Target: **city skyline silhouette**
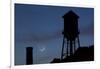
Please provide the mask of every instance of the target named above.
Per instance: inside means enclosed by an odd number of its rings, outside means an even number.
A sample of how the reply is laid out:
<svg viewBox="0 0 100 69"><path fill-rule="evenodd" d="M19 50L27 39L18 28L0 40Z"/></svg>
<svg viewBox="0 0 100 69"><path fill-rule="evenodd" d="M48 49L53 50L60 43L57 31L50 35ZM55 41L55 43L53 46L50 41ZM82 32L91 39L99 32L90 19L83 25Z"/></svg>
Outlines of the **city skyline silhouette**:
<svg viewBox="0 0 100 69"><path fill-rule="evenodd" d="M63 38L62 32L63 30L63 20L62 16L69 11L72 10L77 14L80 16L79 22L80 34L80 39L81 47L86 47L92 45L94 45L94 9L92 8L87 8L75 7L71 7L49 6L36 5L20 4L15 4L15 64L18 65L22 65L26 64L26 47L33 47L33 64L36 64L49 63L55 58L60 58L61 56L61 50Z"/></svg>

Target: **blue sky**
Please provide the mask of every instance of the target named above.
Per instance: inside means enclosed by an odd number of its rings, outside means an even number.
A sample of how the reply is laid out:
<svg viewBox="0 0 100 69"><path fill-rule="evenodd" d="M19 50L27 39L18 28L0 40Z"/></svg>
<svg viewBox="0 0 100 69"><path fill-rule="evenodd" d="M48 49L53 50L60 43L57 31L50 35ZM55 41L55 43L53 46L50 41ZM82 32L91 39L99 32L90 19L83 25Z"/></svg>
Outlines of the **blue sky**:
<svg viewBox="0 0 100 69"><path fill-rule="evenodd" d="M63 38L62 32L63 28L63 24L64 24L62 16L66 13L71 10L75 12L80 18L79 19L80 39L81 46L88 46L94 44L94 10L93 8L89 8L71 7L49 6L36 5L20 4L15 4L15 64L20 65L21 63L21 65L26 63L26 47L33 47L33 63L35 64L46 63L50 62L53 58L59 58L61 55L62 37Z"/></svg>

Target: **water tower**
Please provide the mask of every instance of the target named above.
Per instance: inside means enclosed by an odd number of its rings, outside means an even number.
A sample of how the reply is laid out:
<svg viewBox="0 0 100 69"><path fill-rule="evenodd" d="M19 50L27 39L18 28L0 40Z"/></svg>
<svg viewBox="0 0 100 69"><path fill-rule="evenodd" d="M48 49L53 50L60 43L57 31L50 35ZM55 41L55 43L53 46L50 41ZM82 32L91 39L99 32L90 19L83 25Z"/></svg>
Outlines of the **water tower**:
<svg viewBox="0 0 100 69"><path fill-rule="evenodd" d="M70 56L74 54L76 47L76 42L79 48L80 47L79 34L78 22L79 16L76 14L71 10L72 11L70 11L63 16L64 22L64 29L62 33L63 35L63 39L62 48L61 57L61 61L64 57L64 50L66 47L66 57L70 55Z"/></svg>

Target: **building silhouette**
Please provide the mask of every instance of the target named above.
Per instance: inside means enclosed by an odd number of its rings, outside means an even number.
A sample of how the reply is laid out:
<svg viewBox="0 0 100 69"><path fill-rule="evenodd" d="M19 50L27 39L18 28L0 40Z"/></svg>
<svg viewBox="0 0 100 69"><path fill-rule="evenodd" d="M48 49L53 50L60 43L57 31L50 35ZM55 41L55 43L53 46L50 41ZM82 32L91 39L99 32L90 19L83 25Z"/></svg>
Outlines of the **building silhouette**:
<svg viewBox="0 0 100 69"><path fill-rule="evenodd" d="M74 62L87 61L94 61L94 45L90 45L91 46L87 47L82 46L84 47L79 47L75 52L73 55L65 57L65 58L61 60L59 58L55 58L49 63L56 63L69 62Z"/></svg>
<svg viewBox="0 0 100 69"><path fill-rule="evenodd" d="M27 47L26 50L26 65L34 64L33 63L33 48L31 47Z"/></svg>

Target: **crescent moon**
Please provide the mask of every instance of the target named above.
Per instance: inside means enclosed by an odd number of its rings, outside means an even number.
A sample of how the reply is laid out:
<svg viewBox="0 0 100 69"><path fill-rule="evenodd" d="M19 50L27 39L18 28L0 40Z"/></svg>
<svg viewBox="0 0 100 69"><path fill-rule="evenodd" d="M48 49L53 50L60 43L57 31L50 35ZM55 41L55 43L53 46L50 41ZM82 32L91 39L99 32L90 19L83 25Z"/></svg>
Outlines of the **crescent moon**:
<svg viewBox="0 0 100 69"><path fill-rule="evenodd" d="M43 47L41 48L40 49L41 52L45 51L45 47Z"/></svg>

